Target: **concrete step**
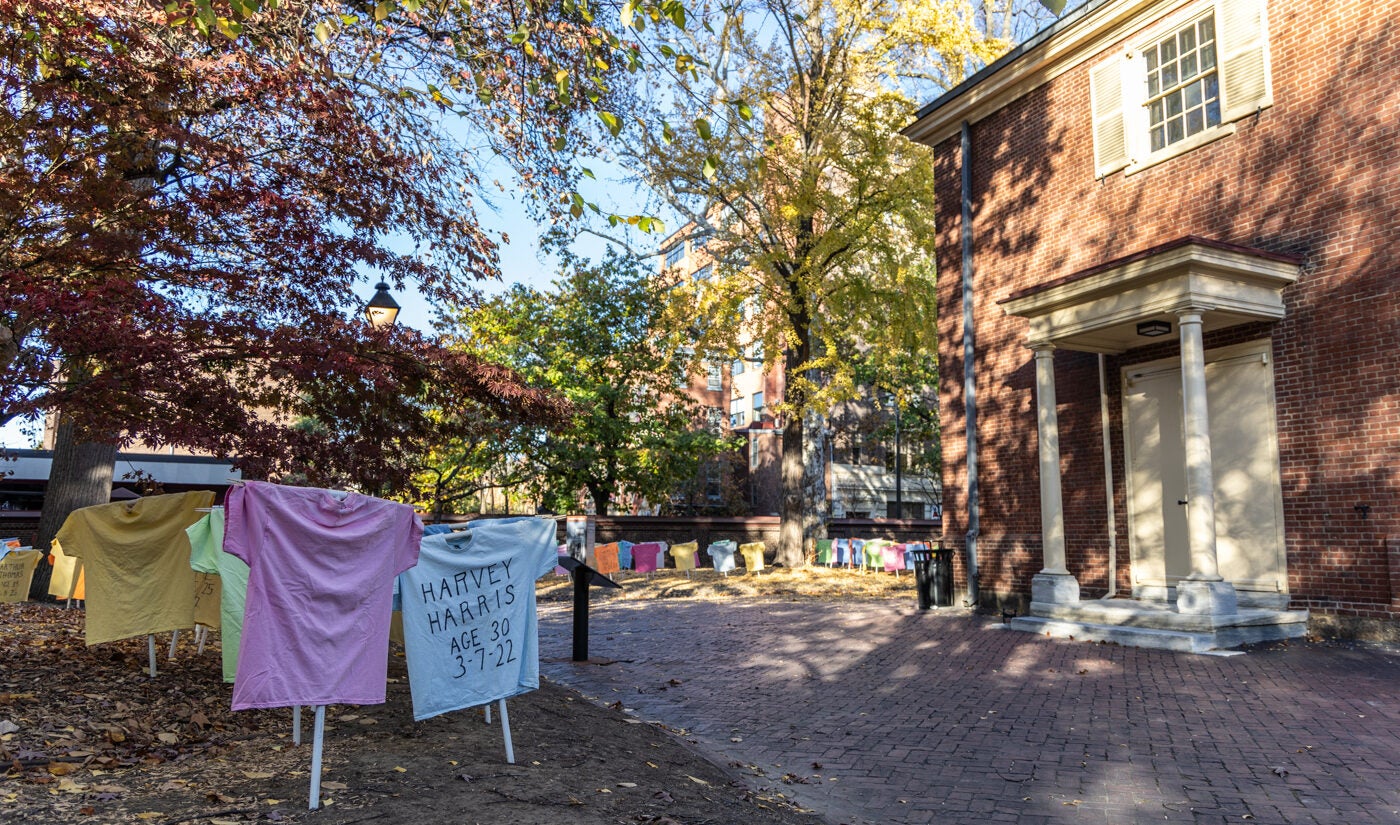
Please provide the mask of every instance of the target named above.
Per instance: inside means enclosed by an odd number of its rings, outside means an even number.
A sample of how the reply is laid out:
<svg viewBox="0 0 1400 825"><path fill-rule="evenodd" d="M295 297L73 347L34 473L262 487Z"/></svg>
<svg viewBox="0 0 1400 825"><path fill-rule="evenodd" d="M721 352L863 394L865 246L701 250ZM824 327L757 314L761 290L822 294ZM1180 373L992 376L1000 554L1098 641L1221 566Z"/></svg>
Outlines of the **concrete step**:
<svg viewBox="0 0 1400 825"><path fill-rule="evenodd" d="M1076 640L1109 642L1123 645L1197 653L1228 649L1247 644L1297 638L1306 635L1306 611L1280 611L1282 621L1260 623L1258 615L1251 615L1241 624L1218 623L1214 629L1189 631L1141 624L1104 624L1088 621L1034 616L1018 617L1008 623L1012 629L1058 638L1071 638Z"/></svg>

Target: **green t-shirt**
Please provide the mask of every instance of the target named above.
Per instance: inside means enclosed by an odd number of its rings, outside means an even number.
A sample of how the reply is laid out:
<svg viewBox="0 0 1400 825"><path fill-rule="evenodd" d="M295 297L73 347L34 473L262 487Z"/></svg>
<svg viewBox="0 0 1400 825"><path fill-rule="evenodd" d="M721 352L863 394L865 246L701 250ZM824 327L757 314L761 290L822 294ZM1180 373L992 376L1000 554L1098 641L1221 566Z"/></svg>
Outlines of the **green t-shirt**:
<svg viewBox="0 0 1400 825"><path fill-rule="evenodd" d="M222 508L217 508L187 530L191 548L190 565L194 571L219 575L222 583L220 607L220 630L222 642L223 681L231 683L235 678L249 571L248 563L223 551L224 525L224 513Z"/></svg>

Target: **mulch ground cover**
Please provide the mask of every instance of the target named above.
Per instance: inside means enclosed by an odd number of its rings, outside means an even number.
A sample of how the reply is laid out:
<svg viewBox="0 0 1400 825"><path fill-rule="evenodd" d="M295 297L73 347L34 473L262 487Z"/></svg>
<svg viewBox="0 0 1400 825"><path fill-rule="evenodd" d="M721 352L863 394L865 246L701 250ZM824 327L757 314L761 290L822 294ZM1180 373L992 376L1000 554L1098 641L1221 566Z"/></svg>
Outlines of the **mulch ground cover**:
<svg viewBox="0 0 1400 825"><path fill-rule="evenodd" d="M620 823L638 825L699 825L713 822L788 825L821 821L787 801L780 788L745 784L738 767L712 764L676 733L597 704L553 683L508 702L517 764L505 763L500 723L487 724L480 708L413 723L403 652L391 650L385 705L327 707L321 809L308 812L311 712L304 712L302 745L293 744L290 709L230 711L231 686L222 683L217 632L199 653L191 634L182 632L175 657L169 658L169 636L159 637L158 677L149 679L145 638L88 647L83 642L83 611L52 604L0 604L0 822L185 823L303 822L336 825L373 821L389 823ZM594 598L913 598L913 577L817 569L722 576L711 571L620 576L624 590L594 590ZM540 599L568 599L572 593L568 580L547 578L539 586Z"/></svg>

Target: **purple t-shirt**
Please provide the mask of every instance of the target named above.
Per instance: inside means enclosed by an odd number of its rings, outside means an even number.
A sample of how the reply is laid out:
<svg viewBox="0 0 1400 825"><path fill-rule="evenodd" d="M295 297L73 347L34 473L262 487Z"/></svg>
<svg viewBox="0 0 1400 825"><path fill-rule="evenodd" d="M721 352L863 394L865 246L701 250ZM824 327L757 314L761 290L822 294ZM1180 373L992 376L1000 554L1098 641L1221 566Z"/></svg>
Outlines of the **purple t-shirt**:
<svg viewBox="0 0 1400 825"><path fill-rule="evenodd" d="M423 525L410 506L367 496L247 481L231 489L226 497L224 550L248 563L250 571L232 709L338 704L379 704L385 701L392 590L396 575L416 564Z"/></svg>

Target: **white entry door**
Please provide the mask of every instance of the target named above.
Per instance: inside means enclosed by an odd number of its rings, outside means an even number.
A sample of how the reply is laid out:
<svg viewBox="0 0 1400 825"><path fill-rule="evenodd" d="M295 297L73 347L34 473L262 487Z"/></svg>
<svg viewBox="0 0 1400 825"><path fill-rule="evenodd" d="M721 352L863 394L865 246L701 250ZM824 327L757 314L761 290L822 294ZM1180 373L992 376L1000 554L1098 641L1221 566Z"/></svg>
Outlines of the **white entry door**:
<svg viewBox="0 0 1400 825"><path fill-rule="evenodd" d="M1287 592L1287 587L1272 365L1268 340L1207 352L1206 375L1215 490L1217 556L1221 576L1241 590ZM1180 361L1170 359L1123 370L1125 436L1132 571L1135 586L1171 586L1191 573L1185 499L1186 495Z"/></svg>

